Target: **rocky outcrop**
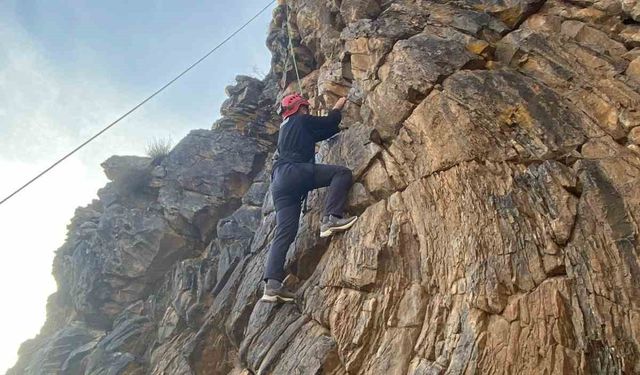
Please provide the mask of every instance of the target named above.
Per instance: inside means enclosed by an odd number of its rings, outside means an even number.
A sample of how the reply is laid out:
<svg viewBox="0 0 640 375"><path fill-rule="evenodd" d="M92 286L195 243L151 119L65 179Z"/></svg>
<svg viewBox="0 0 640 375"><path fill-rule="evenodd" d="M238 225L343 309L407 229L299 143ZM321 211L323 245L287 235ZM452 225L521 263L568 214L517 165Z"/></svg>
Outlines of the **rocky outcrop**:
<svg viewBox="0 0 640 375"><path fill-rule="evenodd" d="M102 165L112 182L99 192L100 199L76 211L66 244L57 252L53 270L59 287L48 303L48 319L39 336L22 345L19 362L8 374L451 374L474 373L521 374L630 374L640 372L640 250L637 218L640 214L640 41L637 5L629 1L471 0L446 2L361 0L295 1L277 6L266 43L273 53L272 71L262 82L245 76L226 90L229 96L212 130L194 130L162 160L115 156ZM351 167L356 181L349 200L349 210L361 217L350 231L327 240L318 238L322 190L309 195L311 210L301 217L300 232L287 258L288 282L300 296L296 304L276 305L259 302L263 264L275 223L269 188L269 161L278 127L274 106L280 96L297 88L286 35L291 34L304 92L320 111L344 94L350 96L340 134L319 146L318 160Z"/></svg>

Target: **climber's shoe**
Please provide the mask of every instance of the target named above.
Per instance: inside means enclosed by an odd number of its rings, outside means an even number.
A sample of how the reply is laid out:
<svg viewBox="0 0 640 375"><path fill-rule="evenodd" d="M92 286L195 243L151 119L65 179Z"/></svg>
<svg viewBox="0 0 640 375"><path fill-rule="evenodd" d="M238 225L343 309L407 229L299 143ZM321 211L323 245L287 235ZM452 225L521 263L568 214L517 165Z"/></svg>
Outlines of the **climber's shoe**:
<svg viewBox="0 0 640 375"><path fill-rule="evenodd" d="M332 234L348 230L355 222L358 217L356 216L344 218L337 217L332 215L328 215L330 216L325 216L322 220L320 230L320 237L322 238L331 236Z"/></svg>
<svg viewBox="0 0 640 375"><path fill-rule="evenodd" d="M276 280L269 279L265 285L263 295L261 300L267 302L293 302L295 299L295 294L287 288L280 282Z"/></svg>

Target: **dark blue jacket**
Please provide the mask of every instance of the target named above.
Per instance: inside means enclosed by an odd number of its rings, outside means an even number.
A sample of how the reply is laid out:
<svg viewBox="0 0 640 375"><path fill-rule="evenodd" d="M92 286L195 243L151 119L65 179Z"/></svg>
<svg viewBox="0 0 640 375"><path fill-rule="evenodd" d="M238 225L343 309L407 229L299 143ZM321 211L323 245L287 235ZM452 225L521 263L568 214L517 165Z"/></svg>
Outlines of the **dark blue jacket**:
<svg viewBox="0 0 640 375"><path fill-rule="evenodd" d="M340 111L335 109L330 111L328 115L319 117L306 114L297 114L290 117L281 124L279 132L277 150L273 167L274 169L278 166L284 163L308 163L313 162L315 151L315 143L330 138L339 132L338 124L339 126L342 117Z"/></svg>

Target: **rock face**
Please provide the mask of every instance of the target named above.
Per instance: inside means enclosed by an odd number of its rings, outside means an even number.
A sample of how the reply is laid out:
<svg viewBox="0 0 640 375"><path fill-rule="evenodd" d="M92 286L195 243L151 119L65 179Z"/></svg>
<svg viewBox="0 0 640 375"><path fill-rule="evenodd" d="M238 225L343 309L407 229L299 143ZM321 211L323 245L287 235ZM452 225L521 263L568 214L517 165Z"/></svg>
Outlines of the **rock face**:
<svg viewBox="0 0 640 375"><path fill-rule="evenodd" d="M100 199L75 212L66 244L59 249L53 266L59 289L48 301L48 319L39 336L22 344L19 361L9 374L539 374L640 374L640 183L640 8L634 1L464 0L447 2L360 0L293 0L276 8L267 43L273 54L273 69L263 81L241 76L226 92L230 96L212 130L194 130L161 161L132 157L113 157L102 165L112 182L99 192ZM269 189L269 161L279 123L273 108L279 97L297 88L292 63L287 61L287 34L291 33L304 91L319 110L330 106L341 95L349 95L342 133L319 147L318 160L350 166L357 181L350 196L349 210L361 217L350 231L327 240L318 239L322 191L310 194L311 211L302 216L299 235L287 258L288 284L297 289L297 304L276 305L259 302L263 264L275 224Z"/></svg>

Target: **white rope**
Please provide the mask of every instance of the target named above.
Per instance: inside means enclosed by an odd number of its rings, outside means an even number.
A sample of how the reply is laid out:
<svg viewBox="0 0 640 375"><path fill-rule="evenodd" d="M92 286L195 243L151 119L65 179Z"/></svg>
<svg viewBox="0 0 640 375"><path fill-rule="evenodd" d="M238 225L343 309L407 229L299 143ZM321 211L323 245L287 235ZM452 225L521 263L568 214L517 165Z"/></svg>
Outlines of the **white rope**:
<svg viewBox="0 0 640 375"><path fill-rule="evenodd" d="M290 8L287 1L286 5L287 11L287 29L288 43L293 62L293 64L296 75L299 93L302 94L301 80L300 77L299 72L292 41L291 33L290 12Z"/></svg>

